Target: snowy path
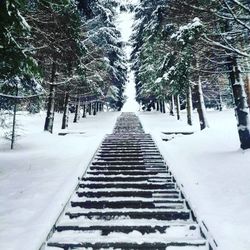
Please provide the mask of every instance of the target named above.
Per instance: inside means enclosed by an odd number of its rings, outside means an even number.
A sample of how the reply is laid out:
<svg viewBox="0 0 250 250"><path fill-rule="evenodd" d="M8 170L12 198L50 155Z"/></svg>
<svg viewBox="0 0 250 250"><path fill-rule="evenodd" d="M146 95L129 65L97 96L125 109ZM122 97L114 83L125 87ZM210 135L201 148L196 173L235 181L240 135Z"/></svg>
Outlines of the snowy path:
<svg viewBox="0 0 250 250"><path fill-rule="evenodd" d="M192 216L190 209L172 175L168 170L163 159L149 134L144 133L138 118L131 113L123 113L117 122L113 134L107 135L84 176L81 180L77 189L56 224L54 233L48 240L44 249L48 250L59 249L140 249L199 250L209 250L207 242L200 233L200 228Z"/></svg>

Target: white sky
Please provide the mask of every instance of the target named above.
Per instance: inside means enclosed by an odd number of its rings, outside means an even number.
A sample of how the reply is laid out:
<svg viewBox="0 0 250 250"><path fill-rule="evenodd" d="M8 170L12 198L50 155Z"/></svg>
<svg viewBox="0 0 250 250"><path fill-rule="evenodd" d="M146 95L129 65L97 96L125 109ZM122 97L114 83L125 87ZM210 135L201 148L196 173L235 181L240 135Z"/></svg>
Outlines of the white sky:
<svg viewBox="0 0 250 250"><path fill-rule="evenodd" d="M134 13L126 12L119 12L116 21L117 28L120 30L122 37L122 41L126 43L127 44L124 49L126 54L127 60L129 60L130 54L132 50L132 49L129 43L129 40L132 33L132 28L134 20ZM125 93L124 93L127 98L126 102L123 107L122 110L124 112L135 112L139 110L139 104L135 101L136 95L135 84L133 71L131 71L131 67L130 63L127 64L128 68L128 80L126 84ZM136 4L140 2L137 0L124 0L121 2L125 5L131 3Z"/></svg>

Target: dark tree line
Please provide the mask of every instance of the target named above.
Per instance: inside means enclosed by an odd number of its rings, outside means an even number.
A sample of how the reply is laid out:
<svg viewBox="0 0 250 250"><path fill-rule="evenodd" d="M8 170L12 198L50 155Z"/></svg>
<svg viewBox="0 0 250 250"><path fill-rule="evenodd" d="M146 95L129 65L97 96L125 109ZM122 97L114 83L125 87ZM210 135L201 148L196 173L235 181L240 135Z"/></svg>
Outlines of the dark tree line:
<svg viewBox="0 0 250 250"><path fill-rule="evenodd" d="M250 6L247 0L218 0L214 1L206 0L171 0L167 1L161 0L150 1L144 0L137 9L136 16L137 20L133 35L134 47L132 58L136 75L137 98L148 110L157 103L156 108L164 112L165 103L169 103L170 114L177 112L177 117L180 118L180 106L184 103L187 110L187 123L192 125L192 106L196 107L199 117L201 129L208 127L205 104L208 94L203 92L213 91L217 99L215 105L221 110L224 103L230 99L230 90L232 94L238 126L238 131L242 149L250 148L250 132L249 111L246 92L249 97L249 63L250 49L249 45L250 31Z"/></svg>
<svg viewBox="0 0 250 250"><path fill-rule="evenodd" d="M122 45L119 41L121 36L114 24L114 10L117 4L113 1L59 0L16 0L5 0L0 2L0 107L1 111L14 109L16 114L16 105L23 109L27 108L33 111L37 111L41 108L46 108L47 114L44 129L52 133L53 129L54 116L55 110L64 112L62 124L63 129L67 127L69 106L73 105L76 113L74 121L78 121L80 109L93 110L94 115L104 103L111 109L120 110L124 102L123 95L124 86L126 79L126 70L125 57L122 50Z"/></svg>

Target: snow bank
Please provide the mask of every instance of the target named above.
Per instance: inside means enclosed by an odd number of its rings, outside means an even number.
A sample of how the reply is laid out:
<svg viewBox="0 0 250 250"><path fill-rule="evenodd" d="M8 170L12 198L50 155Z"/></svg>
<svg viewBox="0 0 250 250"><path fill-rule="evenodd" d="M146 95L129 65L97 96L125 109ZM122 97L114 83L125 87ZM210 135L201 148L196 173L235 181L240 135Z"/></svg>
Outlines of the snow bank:
<svg viewBox="0 0 250 250"><path fill-rule="evenodd" d="M91 116L86 119L82 119L79 124L74 124L70 123L70 132L86 132L83 134L72 134L64 136L57 136L60 129L61 115L56 115L55 120L55 130L53 135L42 131L45 118L45 114L35 115L22 115L19 119L26 131L26 135L18 142L14 151L9 151L9 144L1 142L0 147L0 234L0 249L17 250L37 250L47 235L52 226L77 184L78 178L82 176L91 159L106 133L111 133L119 112L110 112L106 113L100 113L96 116Z"/></svg>
<svg viewBox="0 0 250 250"><path fill-rule="evenodd" d="M165 114L153 113L140 113L139 115L145 130L152 134L171 170L177 179L179 185L183 185L183 188L187 197L198 216L199 220L205 222L219 246L218 250L249 250L250 242L249 234L250 230L250 184L249 180L250 172L250 150L243 152L240 148L235 117L233 111L224 111L222 112L208 112L208 118L211 128L201 132L199 130L198 120L195 121L195 125L192 127L185 125L185 114L183 114L183 122L177 121L172 117ZM195 131L195 135L182 135L176 136L170 142L163 141L161 132L178 131L191 131Z"/></svg>

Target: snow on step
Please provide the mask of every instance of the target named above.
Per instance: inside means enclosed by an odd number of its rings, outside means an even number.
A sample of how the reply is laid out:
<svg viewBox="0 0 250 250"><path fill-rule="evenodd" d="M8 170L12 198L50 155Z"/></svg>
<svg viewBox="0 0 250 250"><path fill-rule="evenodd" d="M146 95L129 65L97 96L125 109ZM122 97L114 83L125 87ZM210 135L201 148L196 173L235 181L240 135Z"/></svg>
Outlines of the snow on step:
<svg viewBox="0 0 250 250"><path fill-rule="evenodd" d="M145 197L145 198L134 196L128 197L124 197L121 199L122 198L118 196L112 197L79 197L78 195L74 195L71 201L83 201L81 202L88 201L110 201L108 202L121 201L125 202L128 201L133 201L144 202L142 201L149 202L156 202L161 201L171 203L179 203L184 204L185 201L183 199L169 198L167 197L163 198L161 194L161 196L157 196Z"/></svg>
<svg viewBox="0 0 250 250"><path fill-rule="evenodd" d="M100 190L95 190L87 188L80 188L76 191L76 195L79 197L87 197L91 198L91 197L95 198L110 197L118 197L122 200L128 197L133 198L135 197L140 198L180 198L181 194L178 190L174 189L169 189L165 191L159 190L142 190L136 189L108 188Z"/></svg>
<svg viewBox="0 0 250 250"><path fill-rule="evenodd" d="M108 172L111 173L108 177L109 178L118 178L116 177L124 178L128 178L128 175L135 175L133 176L129 176L129 178L149 178L147 179L156 178L161 178L172 179L172 177L170 174L163 171L149 171L151 170L145 171L147 170L133 171L117 171L109 170ZM88 171L85 178L84 176L82 179L84 180L86 178L102 178L100 177L107 178L107 173L107 172L98 171ZM96 172L100 173L96 177L92 175L96 175Z"/></svg>
<svg viewBox="0 0 250 250"><path fill-rule="evenodd" d="M135 219L131 220L131 219L125 216L118 217L113 220L108 220L104 222L104 221L96 219L92 219L80 217L75 218L71 219L66 216L59 218L59 220L57 226L61 226L65 225L74 226L78 225L79 226L86 226L86 227L102 225L103 226L121 226L121 225L134 227L132 226L141 226L162 227L187 227L192 230L198 230L198 228L197 224L192 221L178 220L178 219L174 221L168 221L153 219Z"/></svg>
<svg viewBox="0 0 250 250"><path fill-rule="evenodd" d="M161 233L159 232L142 234L142 233L134 229L131 233L113 232L107 235L102 235L102 230L75 231L67 230L60 232L55 232L52 239L47 243L50 244L57 241L60 244L69 244L73 246L83 246L87 243L93 244L104 243L118 243L122 242L139 244L148 243L163 243L163 241L166 245L179 245L184 244L189 245L204 245L205 241L202 239L197 239L200 233L195 230L188 230L184 227L172 227L166 229L165 233Z"/></svg>
<svg viewBox="0 0 250 250"><path fill-rule="evenodd" d="M55 226L55 230L47 242L45 249L51 250L62 249L66 250L73 249L112 249L171 250L208 250L207 242L202 236L198 225L191 216L191 212L164 161L150 135L144 133L138 118L132 113L123 113L118 119L113 134L106 137L96 154L85 175L79 182L78 187Z"/></svg>

